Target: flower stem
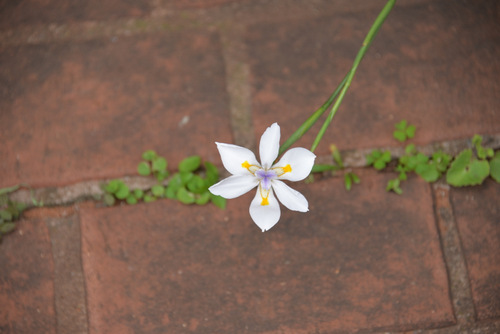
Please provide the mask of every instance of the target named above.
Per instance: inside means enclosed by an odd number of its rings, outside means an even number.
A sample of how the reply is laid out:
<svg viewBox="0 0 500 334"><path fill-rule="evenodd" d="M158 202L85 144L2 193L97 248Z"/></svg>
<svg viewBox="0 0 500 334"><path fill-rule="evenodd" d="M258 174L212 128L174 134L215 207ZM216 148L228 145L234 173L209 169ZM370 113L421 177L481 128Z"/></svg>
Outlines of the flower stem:
<svg viewBox="0 0 500 334"><path fill-rule="evenodd" d="M350 86L353 78L360 63L370 46L374 38L390 12L397 0L389 0L380 13L373 24L363 42L362 46L359 51L347 76L347 79L338 97L332 107L316 138L313 143L311 149L312 153L316 149L333 118L338 110L347 90Z"/></svg>
<svg viewBox="0 0 500 334"><path fill-rule="evenodd" d="M315 150L319 144L327 128L330 124L338 109L344 97L346 92L350 85L359 64L366 53L375 36L393 7L396 1L397 0L389 0L373 24L363 42L362 46L357 55L350 70L324 104L313 113L280 147L279 153L280 155L304 135L326 111L335 100L335 102L329 113L312 146L311 151Z"/></svg>

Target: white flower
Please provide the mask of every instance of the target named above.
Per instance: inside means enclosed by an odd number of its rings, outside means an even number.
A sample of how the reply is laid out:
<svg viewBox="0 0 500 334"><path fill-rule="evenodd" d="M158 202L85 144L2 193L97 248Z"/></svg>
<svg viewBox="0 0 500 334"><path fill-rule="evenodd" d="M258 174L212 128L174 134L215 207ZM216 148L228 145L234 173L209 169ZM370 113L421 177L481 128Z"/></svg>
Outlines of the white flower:
<svg viewBox="0 0 500 334"><path fill-rule="evenodd" d="M290 210L308 212L308 202L302 194L287 185L280 180L297 181L305 179L310 173L316 157L312 152L304 148L294 148L287 151L277 163L273 165L274 160L278 157L280 136L280 126L275 122L271 127L267 128L261 138L259 149L262 165L257 161L254 153L247 149L236 145L220 143L216 143L224 166L232 175L209 188L210 192L228 199L236 198L258 186L256 195L251 203L249 211L254 222L264 231L268 230L276 224L280 217L280 206L274 195L274 191L281 203Z"/></svg>

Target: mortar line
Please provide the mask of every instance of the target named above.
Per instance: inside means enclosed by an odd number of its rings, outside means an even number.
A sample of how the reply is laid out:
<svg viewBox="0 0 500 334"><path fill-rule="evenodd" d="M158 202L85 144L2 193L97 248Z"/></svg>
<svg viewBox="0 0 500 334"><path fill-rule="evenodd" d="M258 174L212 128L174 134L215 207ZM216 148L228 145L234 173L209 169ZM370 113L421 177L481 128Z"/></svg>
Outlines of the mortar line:
<svg viewBox="0 0 500 334"><path fill-rule="evenodd" d="M230 118L234 141L234 144L255 150L255 139L252 115L250 77L250 71L248 63L245 60L245 45L242 36L245 27L232 25L221 25L219 32L222 46L222 50L225 67L226 89L229 98Z"/></svg>
<svg viewBox="0 0 500 334"><path fill-rule="evenodd" d="M443 183L437 183L432 186L438 230L448 275L450 293L456 319L459 326L465 326L473 323L475 319L475 312L474 305L465 258L463 251L459 232L453 212L450 196L450 186Z"/></svg>

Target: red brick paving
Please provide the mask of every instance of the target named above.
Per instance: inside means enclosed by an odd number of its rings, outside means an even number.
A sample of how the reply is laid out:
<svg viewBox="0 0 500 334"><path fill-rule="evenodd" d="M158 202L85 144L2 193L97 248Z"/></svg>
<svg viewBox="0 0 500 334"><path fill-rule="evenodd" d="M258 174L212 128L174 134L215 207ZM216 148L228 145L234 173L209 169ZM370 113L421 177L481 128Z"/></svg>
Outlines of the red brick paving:
<svg viewBox="0 0 500 334"><path fill-rule="evenodd" d="M407 6L398 3L387 20L359 68L341 107L318 152L326 155L330 142L343 149L379 146L394 146L399 143L391 138L395 123L404 118L417 126L416 143L425 144L435 141L471 137L476 133L493 134L500 131L497 111L500 83L496 78L500 76L500 43L499 14L495 1L469 1L457 4L451 10L446 0ZM254 120L257 135L273 122L278 120L286 137L318 107L324 102L347 72L363 40L379 9L373 8L355 13L327 13L315 20L276 21L269 23L258 23L248 29L247 40L252 77ZM301 143L309 148L321 125L316 125Z"/></svg>
<svg viewBox="0 0 500 334"><path fill-rule="evenodd" d="M482 320L499 318L500 314L500 210L499 204L500 188L493 180L488 180L483 186L460 189L454 189L451 194L455 217L460 231L465 254L477 317Z"/></svg>
<svg viewBox="0 0 500 334"><path fill-rule="evenodd" d="M284 212L281 221L270 231L262 234L247 214L252 195L230 201L225 212L212 206L191 208L168 200L147 204L98 209L90 205L28 211L16 232L5 237L0 246L0 332L13 333L280 333L331 333L421 330L425 333L496 333L500 332L498 184L489 181L482 187L450 190L453 213L448 212L447 223L458 226L461 242L440 243L430 186L416 177L403 184L403 197L383 191L391 175L359 170L363 183L347 193L339 177L294 186L310 199L310 213ZM338 9L328 1L261 2L244 0L182 0L89 2L71 4L55 0L40 2L23 0L0 7L0 187L22 182L38 187L53 187L82 181L135 174L142 151L152 148L168 158L171 167L187 155L195 154L221 165L213 141L233 142L233 131L254 132L257 139L270 123L278 121L286 138L306 115L322 103L347 70L380 6L339 0ZM416 143L471 137L475 133L500 134L498 108L500 35L498 5L494 0L463 1L451 7L445 0L398 2L362 64L329 133L318 152L323 153L332 141L342 150L398 144L391 137L393 125L403 117L418 126ZM238 79L237 73L226 73L239 67L249 69L250 83L242 76L241 91L250 90L252 99L230 113L228 78ZM56 35L2 43L2 38L25 28L59 29ZM446 273L450 257L462 263L463 272ZM127 31L116 29L116 21L139 18ZM460 279L469 280L472 293L461 291ZM476 320L459 313L468 309L476 311ZM301 145L309 146L313 135L307 135ZM246 121L233 128L236 116ZM238 115L241 110L251 110L253 115ZM458 307L452 301L468 304Z"/></svg>
<svg viewBox="0 0 500 334"><path fill-rule="evenodd" d="M220 333L284 333L347 331L382 328L397 330L437 327L452 324L454 319L449 298L447 278L435 225L428 184L415 179L406 184L407 195L394 201L395 195L386 193L383 188L388 177L366 174L366 184L347 194L340 180L332 179L298 187L312 203L308 214L286 212L276 227L264 234L254 225L248 214L249 196L231 202L226 212L212 207L192 208L169 201L131 207L89 210L82 211L83 260L87 291L91 333L175 332Z"/></svg>
<svg viewBox="0 0 500 334"><path fill-rule="evenodd" d="M0 109L0 132L5 139L0 147L0 187L25 182L33 186L66 184L83 180L135 174L142 152L154 148L176 168L177 163L188 155L199 154L214 162L219 159L214 141L231 142L229 118L220 44L215 34L199 31L155 36L120 37L115 40L95 40L87 42L4 48L0 50L0 74L4 79Z"/></svg>
<svg viewBox="0 0 500 334"><path fill-rule="evenodd" d="M54 266L48 229L42 219L37 219L20 221L16 231L3 239L0 248L0 268L0 333L56 333L56 321L54 303L54 286L53 282L54 272Z"/></svg>

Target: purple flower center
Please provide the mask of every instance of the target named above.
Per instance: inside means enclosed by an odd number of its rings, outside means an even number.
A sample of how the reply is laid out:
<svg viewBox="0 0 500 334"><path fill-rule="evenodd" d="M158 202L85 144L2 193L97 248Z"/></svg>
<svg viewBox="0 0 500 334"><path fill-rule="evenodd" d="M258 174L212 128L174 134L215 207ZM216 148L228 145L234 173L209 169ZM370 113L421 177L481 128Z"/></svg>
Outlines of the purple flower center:
<svg viewBox="0 0 500 334"><path fill-rule="evenodd" d="M261 183L261 185L265 190L269 190L271 187L271 180L275 178L276 178L277 174L272 170L268 170L260 169L255 173Z"/></svg>

